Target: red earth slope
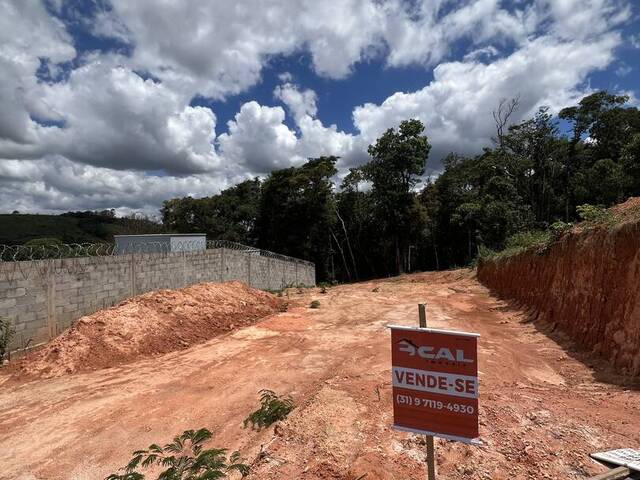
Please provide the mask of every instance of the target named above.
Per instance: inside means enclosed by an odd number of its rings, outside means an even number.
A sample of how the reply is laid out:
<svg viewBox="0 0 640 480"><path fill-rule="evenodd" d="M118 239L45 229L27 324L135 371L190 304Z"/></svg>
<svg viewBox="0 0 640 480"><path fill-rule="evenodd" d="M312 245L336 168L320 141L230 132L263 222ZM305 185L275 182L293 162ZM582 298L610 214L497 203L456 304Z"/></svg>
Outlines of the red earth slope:
<svg viewBox="0 0 640 480"><path fill-rule="evenodd" d="M542 253L529 251L507 258L483 262L478 266L478 278L495 293L504 298L515 300L522 306L529 308L536 319L553 330L558 329L568 335L578 347L610 362L621 373L640 377L640 198L634 198L612 209L616 225L591 228L579 225Z"/></svg>

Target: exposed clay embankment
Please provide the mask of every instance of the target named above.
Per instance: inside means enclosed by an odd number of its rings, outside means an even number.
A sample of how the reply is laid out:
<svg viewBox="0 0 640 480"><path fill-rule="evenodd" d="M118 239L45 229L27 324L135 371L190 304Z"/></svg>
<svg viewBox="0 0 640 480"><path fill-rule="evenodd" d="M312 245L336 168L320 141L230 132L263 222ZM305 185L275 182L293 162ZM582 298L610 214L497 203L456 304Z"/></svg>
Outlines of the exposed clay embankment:
<svg viewBox="0 0 640 480"><path fill-rule="evenodd" d="M478 268L478 278L495 293L505 298L512 299L534 310L538 321L549 323L571 337L576 346L610 362L622 373L640 376L640 222L635 221L621 224L613 228L596 228L583 231L573 231L565 235L542 254L529 251L508 258L483 262Z"/></svg>

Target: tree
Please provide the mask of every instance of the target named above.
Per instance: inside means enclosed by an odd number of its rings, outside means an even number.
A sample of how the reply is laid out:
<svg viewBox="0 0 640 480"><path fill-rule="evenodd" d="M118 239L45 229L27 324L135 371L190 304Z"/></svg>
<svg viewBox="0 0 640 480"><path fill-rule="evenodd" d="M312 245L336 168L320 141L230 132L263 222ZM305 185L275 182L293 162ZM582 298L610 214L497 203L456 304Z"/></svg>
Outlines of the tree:
<svg viewBox="0 0 640 480"><path fill-rule="evenodd" d="M331 246L336 220L336 211L331 179L337 172L335 165L337 157L330 156L309 159L303 166L274 171L265 179L262 185L259 213L257 221L258 245L262 248L297 257L315 261L318 278L328 278L330 269Z"/></svg>
<svg viewBox="0 0 640 480"><path fill-rule="evenodd" d="M260 180L256 178L242 182L213 196L196 199L189 197L172 199L164 202L161 211L163 225L169 230L181 233L206 233L210 239L228 240L250 245L255 245L257 241L255 228L260 202Z"/></svg>
<svg viewBox="0 0 640 480"><path fill-rule="evenodd" d="M510 117L517 111L519 104L519 96L508 101L504 98L500 100L497 110L493 110L492 114L496 128L496 138L493 139L501 150L504 146L505 127L508 125Z"/></svg>
<svg viewBox="0 0 640 480"><path fill-rule="evenodd" d="M611 94L605 91L600 91L583 98L578 105L562 109L559 113L559 118L567 120L573 124L572 144L576 145L587 133L595 141L599 149L604 150L605 154L600 156L611 156L614 152L610 151L606 146L616 139L615 143L620 143L616 140L626 132L624 128L620 131L616 131L625 115L620 115L624 109L622 107L630 98L625 95L620 96Z"/></svg>
<svg viewBox="0 0 640 480"><path fill-rule="evenodd" d="M551 218L559 212L555 197L560 188L559 182L563 166L563 160L566 155L566 141L558 137L558 130L557 123L550 114L548 107L542 106L537 112L533 118L511 126L504 140L509 167L516 180L519 194L530 204L536 221L541 227L549 223Z"/></svg>
<svg viewBox="0 0 640 480"><path fill-rule="evenodd" d="M630 108L624 107L630 98L625 95L615 95L602 90L583 98L577 105L565 108L560 111L559 117L568 121L572 124L572 135L569 152L565 168L566 220L570 215L570 206L577 204L571 187L576 185L574 177L581 169L584 175L589 174L585 171L592 168L597 161L604 159L609 159L616 165L619 161L624 147L628 144L634 133L640 132L640 113L636 107ZM581 188L585 182L578 178L577 187ZM607 167L610 171L618 170L609 163ZM598 170L602 171L602 163Z"/></svg>
<svg viewBox="0 0 640 480"><path fill-rule="evenodd" d="M622 152L622 157L621 164L627 178L627 183L626 194L636 196L640 195L640 133L636 133L632 137L628 144L624 148Z"/></svg>
<svg viewBox="0 0 640 480"><path fill-rule="evenodd" d="M121 227L118 229L120 234L128 235L129 234L136 235L154 233L163 233L163 227L160 223L143 213L139 212L135 212L125 216L121 222Z"/></svg>
<svg viewBox="0 0 640 480"><path fill-rule="evenodd" d="M377 238L378 229L370 190L360 190L360 185L364 180L361 170L352 167L344 179L336 196L337 217L343 221L343 227L336 230L336 243L342 262L338 262L338 278L357 279L362 275L370 277L388 273L381 269L381 262L377 259L380 255L380 243ZM348 255L343 255L344 250L348 250Z"/></svg>
<svg viewBox="0 0 640 480"><path fill-rule="evenodd" d="M411 228L414 188L419 178L423 175L431 146L423 133L424 125L417 119L402 121L398 130L392 128L387 130L367 151L373 159L361 167L363 179L372 183L372 195L382 232L390 239L395 251L396 273L403 272L411 239L410 232Z"/></svg>

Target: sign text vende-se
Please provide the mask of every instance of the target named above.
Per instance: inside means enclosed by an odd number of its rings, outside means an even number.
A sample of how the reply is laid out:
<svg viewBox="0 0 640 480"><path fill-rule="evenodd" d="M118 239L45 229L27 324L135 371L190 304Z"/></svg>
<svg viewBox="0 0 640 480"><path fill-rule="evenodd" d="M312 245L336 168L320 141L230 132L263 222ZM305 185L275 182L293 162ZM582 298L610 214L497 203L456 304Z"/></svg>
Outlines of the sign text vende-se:
<svg viewBox="0 0 640 480"><path fill-rule="evenodd" d="M478 391L477 334L432 329L390 326L392 345L392 374L394 417L394 428L466 442L478 442Z"/></svg>

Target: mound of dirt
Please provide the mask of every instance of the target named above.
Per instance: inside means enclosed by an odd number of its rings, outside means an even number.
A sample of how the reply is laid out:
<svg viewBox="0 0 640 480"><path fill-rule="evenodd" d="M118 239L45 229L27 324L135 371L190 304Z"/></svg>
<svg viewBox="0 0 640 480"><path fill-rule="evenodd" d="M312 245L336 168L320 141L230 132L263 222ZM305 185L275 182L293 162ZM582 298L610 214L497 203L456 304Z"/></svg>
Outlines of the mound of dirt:
<svg viewBox="0 0 640 480"><path fill-rule="evenodd" d="M131 298L115 306L81 318L69 329L37 351L32 352L20 360L16 366L19 375L46 377L55 377L77 372L111 367L146 356L183 349L211 338L221 333L251 324L263 317L284 310L286 304L274 295L252 288L238 281L221 283L205 283L175 290L159 290Z"/></svg>

